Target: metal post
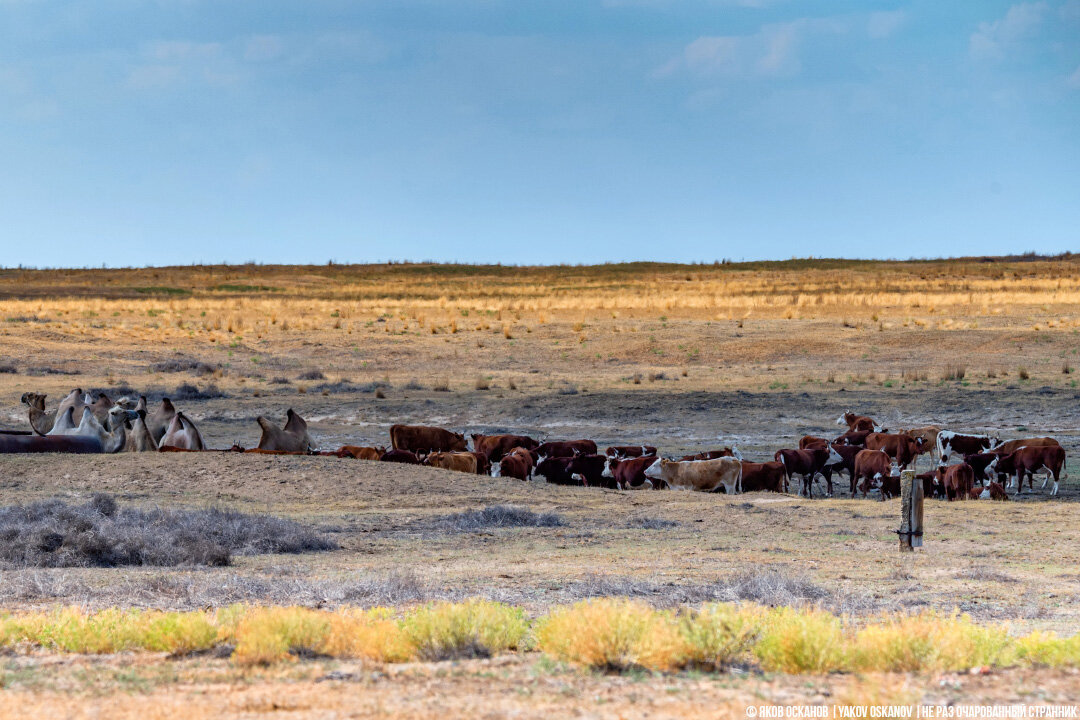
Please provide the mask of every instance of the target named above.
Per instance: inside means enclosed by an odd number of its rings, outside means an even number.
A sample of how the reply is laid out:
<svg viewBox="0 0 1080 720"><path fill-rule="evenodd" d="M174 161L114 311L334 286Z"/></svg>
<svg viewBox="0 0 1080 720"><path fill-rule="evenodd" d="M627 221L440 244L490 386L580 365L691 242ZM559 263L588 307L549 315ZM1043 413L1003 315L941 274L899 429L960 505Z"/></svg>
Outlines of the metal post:
<svg viewBox="0 0 1080 720"><path fill-rule="evenodd" d="M897 532L899 536L899 548L901 552L911 552L916 547L922 547L923 525L923 504L924 496L922 483L915 480L915 470L904 470L901 474L901 523L900 528Z"/></svg>

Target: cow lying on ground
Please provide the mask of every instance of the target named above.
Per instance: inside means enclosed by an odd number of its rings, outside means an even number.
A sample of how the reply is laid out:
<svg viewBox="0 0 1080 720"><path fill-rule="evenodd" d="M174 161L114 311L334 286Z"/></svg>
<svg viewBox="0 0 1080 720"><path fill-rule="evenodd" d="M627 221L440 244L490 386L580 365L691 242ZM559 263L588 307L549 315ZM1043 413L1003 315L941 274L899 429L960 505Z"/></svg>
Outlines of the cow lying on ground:
<svg viewBox="0 0 1080 720"><path fill-rule="evenodd" d="M425 459L424 464L434 467L476 475L477 469L477 458L472 452L435 452L428 455Z"/></svg>
<svg viewBox="0 0 1080 720"><path fill-rule="evenodd" d="M382 447L354 446L346 445L339 448L335 453L339 457L348 457L356 459L376 461L380 459L386 452L386 448Z"/></svg>
<svg viewBox="0 0 1080 720"><path fill-rule="evenodd" d="M675 461L662 458L654 461L644 473L654 482L661 481L672 490L692 490L704 492L712 492L723 486L728 495L740 492L739 483L741 476L741 461L733 457L722 457L714 459L694 461Z"/></svg>
<svg viewBox="0 0 1080 720"><path fill-rule="evenodd" d="M391 449L383 454L379 459L381 462L391 462L405 464L420 464L420 459L412 452L408 450L398 449Z"/></svg>

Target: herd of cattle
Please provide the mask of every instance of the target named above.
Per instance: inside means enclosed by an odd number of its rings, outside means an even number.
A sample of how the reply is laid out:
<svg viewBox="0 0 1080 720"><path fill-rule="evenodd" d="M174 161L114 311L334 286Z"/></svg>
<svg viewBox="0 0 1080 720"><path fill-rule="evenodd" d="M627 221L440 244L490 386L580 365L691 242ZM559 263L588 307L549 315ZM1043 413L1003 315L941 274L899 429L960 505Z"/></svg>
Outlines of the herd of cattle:
<svg viewBox="0 0 1080 720"><path fill-rule="evenodd" d="M347 445L333 451L317 451L303 418L290 408L282 428L262 416L256 418L262 432L257 449L245 449L236 443L226 451L277 454L312 454L434 466L462 472L560 484L617 489L681 489L734 493L757 491L788 492L793 477L801 481L800 493L811 498L816 478L824 479L829 497L833 495L833 476L847 474L851 496L878 491L882 500L900 494L900 470L916 465L920 455L928 454L937 467L916 476L924 485L925 495L955 500L982 498L1008 500L1007 488L1034 490L1034 474L1046 473L1042 488L1052 479L1051 495L1056 495L1066 466L1065 450L1050 436L1003 441L988 435L952 432L929 425L890 433L871 418L847 412L836 421L848 429L835 439L805 435L796 449L781 449L767 462L747 462L734 446L673 458L658 457L656 448L648 445L609 446L602 455L592 439L541 442L524 434L466 435L437 427L393 424L390 429L391 448ZM31 430L0 432L0 453L25 452L103 453L155 451L179 452L208 450L195 423L166 398L149 411L145 397L111 400L101 392L96 399L75 388L51 413L45 409L46 395L25 392Z"/></svg>

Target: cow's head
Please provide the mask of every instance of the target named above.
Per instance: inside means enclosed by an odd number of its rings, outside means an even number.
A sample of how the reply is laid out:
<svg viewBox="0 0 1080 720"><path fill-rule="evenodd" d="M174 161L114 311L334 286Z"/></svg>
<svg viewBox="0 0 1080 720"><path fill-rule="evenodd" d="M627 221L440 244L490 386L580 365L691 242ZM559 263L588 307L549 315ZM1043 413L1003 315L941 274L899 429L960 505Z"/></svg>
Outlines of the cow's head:
<svg viewBox="0 0 1080 720"><path fill-rule="evenodd" d="M842 456L830 445L828 447L828 458L825 464L828 466L843 464L844 461Z"/></svg>
<svg viewBox="0 0 1080 720"><path fill-rule="evenodd" d="M664 459L658 459L643 471L646 477L657 480L662 479L662 470L663 466L667 461Z"/></svg>
<svg viewBox="0 0 1080 720"><path fill-rule="evenodd" d="M502 461L496 461L491 464L491 477L497 478L502 476Z"/></svg>
<svg viewBox="0 0 1080 720"><path fill-rule="evenodd" d="M853 415L853 413L845 412L836 420L836 424L841 425L847 425L849 416Z"/></svg>
<svg viewBox="0 0 1080 720"><path fill-rule="evenodd" d="M602 473L602 477L609 478L614 478L614 470L618 465L620 461L616 458L610 458L606 463L604 469Z"/></svg>

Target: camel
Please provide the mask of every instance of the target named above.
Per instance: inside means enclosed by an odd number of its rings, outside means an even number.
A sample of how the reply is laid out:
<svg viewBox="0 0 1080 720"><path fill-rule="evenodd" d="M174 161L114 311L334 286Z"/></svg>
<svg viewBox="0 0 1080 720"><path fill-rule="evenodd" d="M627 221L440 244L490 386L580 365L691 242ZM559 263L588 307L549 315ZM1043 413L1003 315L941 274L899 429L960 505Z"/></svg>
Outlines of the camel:
<svg viewBox="0 0 1080 720"><path fill-rule="evenodd" d="M91 401L86 403L87 408L91 411L102 426L107 428L109 421L109 415L110 411L115 405L108 396L101 392L96 400L92 400L88 393L84 401L89 400Z"/></svg>
<svg viewBox="0 0 1080 720"><path fill-rule="evenodd" d="M47 436L56 436L73 435L77 434L77 426L74 420L75 407L69 405L62 414L58 411L55 422L51 430L47 434ZM81 417L85 414L80 409Z"/></svg>
<svg viewBox="0 0 1080 720"><path fill-rule="evenodd" d="M75 388L66 396L59 403L56 414L57 423L62 419L69 408L73 410L72 419L72 424L77 425L81 420L86 404L83 397L83 393L81 388Z"/></svg>
<svg viewBox="0 0 1080 720"><path fill-rule="evenodd" d="M156 442L160 447L162 439L169 427L176 414L176 410L170 399L166 397L152 413L147 413L145 420L146 427L150 432ZM139 403L145 410L146 404L145 397L141 397Z"/></svg>
<svg viewBox="0 0 1080 720"><path fill-rule="evenodd" d="M118 427L122 427L125 434L125 440L122 451L127 452L157 451L157 443L147 429L145 423L145 409L139 410L126 409L118 402L110 411L108 428L114 432Z"/></svg>
<svg viewBox="0 0 1080 720"><path fill-rule="evenodd" d="M33 392L27 392L22 395L21 401L29 406L28 412L29 420L32 430L38 435L47 435L53 428L56 418L56 410L50 413L45 410L45 402L47 395Z"/></svg>
<svg viewBox="0 0 1080 720"><path fill-rule="evenodd" d="M125 451L138 452L156 451L159 445L145 423L146 413L145 409L135 411L135 417L131 422L131 429L128 433L128 443Z"/></svg>
<svg viewBox="0 0 1080 720"><path fill-rule="evenodd" d="M176 412L173 417L166 431L158 444L158 449L161 450L167 447L177 448L183 450L201 451L206 449L200 433L194 423L181 412Z"/></svg>
<svg viewBox="0 0 1080 720"><path fill-rule="evenodd" d="M120 451L124 447L126 440L126 434L123 421L118 419L107 418L107 422L113 429L108 431L97 419L93 412L83 412L82 417L78 425L74 425L73 416L75 411L74 407L69 406L63 416L59 418L52 431L51 430L48 437L63 436L72 436L96 439L100 445L100 452L113 453ZM126 412L118 408L119 413Z"/></svg>
<svg viewBox="0 0 1080 720"><path fill-rule="evenodd" d="M265 417L259 416L257 421L263 431L258 447L261 450L266 450L296 452L306 452L315 445L307 431L307 424L291 407L287 412L287 421L284 427L280 429Z"/></svg>

